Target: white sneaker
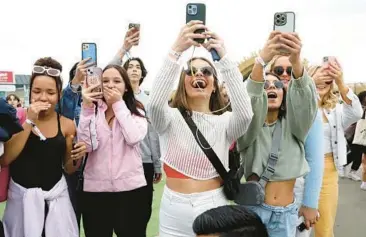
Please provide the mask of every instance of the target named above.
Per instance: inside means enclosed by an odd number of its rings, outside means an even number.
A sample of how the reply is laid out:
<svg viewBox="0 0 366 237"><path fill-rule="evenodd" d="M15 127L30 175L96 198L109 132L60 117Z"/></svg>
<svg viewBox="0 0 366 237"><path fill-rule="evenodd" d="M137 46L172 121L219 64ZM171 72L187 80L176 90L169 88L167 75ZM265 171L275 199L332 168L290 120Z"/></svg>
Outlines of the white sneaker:
<svg viewBox="0 0 366 237"><path fill-rule="evenodd" d="M356 181L361 181L361 179L356 173L356 171L351 170L347 176L348 178L353 180Z"/></svg>
<svg viewBox="0 0 366 237"><path fill-rule="evenodd" d="M362 190L366 191L366 182L362 182L361 187L360 185L361 190Z"/></svg>
<svg viewBox="0 0 366 237"><path fill-rule="evenodd" d="M345 176L345 167L342 167L341 169L340 167L338 171L339 177L344 178Z"/></svg>

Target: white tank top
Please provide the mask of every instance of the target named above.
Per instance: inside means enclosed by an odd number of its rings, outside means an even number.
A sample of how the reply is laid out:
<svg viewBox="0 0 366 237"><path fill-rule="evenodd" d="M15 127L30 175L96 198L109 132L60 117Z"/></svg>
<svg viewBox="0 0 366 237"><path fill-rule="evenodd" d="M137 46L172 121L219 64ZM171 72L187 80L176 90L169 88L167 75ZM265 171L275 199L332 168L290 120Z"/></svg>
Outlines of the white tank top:
<svg viewBox="0 0 366 237"><path fill-rule="evenodd" d="M330 153L334 151L332 151L331 140L331 128L329 123L323 123L324 131L324 154Z"/></svg>

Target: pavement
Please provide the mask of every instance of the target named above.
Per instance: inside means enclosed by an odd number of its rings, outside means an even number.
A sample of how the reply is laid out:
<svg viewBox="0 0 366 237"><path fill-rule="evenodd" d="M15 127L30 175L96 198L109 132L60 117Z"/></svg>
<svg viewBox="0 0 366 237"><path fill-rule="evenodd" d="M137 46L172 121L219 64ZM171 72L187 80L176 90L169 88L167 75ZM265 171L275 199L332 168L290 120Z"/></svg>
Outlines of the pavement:
<svg viewBox="0 0 366 237"><path fill-rule="evenodd" d="M335 237L366 237L366 191L360 189L361 182L356 182L346 178L344 178L339 180L339 199L337 215L335 227Z"/></svg>

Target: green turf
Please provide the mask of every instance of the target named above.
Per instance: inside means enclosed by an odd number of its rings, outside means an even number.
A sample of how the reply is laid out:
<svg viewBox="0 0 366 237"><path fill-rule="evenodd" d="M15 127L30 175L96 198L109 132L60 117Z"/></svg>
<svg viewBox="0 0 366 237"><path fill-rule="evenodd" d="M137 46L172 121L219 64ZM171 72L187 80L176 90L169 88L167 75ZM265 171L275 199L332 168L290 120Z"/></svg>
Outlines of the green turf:
<svg viewBox="0 0 366 237"><path fill-rule="evenodd" d="M153 211L151 219L149 223L147 233L147 237L154 237L158 235L158 222L159 224L158 217L159 213L160 201L162 195L163 187L165 182L163 181L158 184L154 186L155 191L154 194ZM4 216L3 215L3 212L5 208L5 203L0 203L0 217ZM81 232L81 236L84 237L85 237L83 230L82 228Z"/></svg>

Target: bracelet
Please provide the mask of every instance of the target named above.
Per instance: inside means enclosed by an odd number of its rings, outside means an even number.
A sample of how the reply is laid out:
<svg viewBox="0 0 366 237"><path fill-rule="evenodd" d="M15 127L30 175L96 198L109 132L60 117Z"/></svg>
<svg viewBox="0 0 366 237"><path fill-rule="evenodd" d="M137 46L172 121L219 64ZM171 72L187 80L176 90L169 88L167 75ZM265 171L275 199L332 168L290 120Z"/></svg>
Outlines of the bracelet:
<svg viewBox="0 0 366 237"><path fill-rule="evenodd" d="M176 57L177 60L181 57L182 53L177 52L171 49L169 53L173 56Z"/></svg>
<svg viewBox="0 0 366 237"><path fill-rule="evenodd" d="M260 66L261 64L264 69L267 65L264 61L260 56L258 56L255 58L255 62L260 64Z"/></svg>
<svg viewBox="0 0 366 237"><path fill-rule="evenodd" d="M35 127L36 126L34 122L29 119L26 119L25 122L33 127Z"/></svg>
<svg viewBox="0 0 366 237"><path fill-rule="evenodd" d="M29 119L26 119L25 122L30 125L31 125L34 130L35 133L39 136L41 141L47 140L46 139L46 138L41 132L34 122Z"/></svg>

